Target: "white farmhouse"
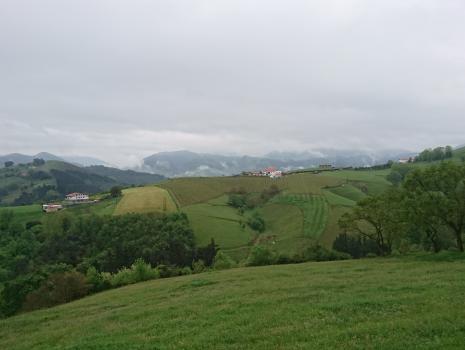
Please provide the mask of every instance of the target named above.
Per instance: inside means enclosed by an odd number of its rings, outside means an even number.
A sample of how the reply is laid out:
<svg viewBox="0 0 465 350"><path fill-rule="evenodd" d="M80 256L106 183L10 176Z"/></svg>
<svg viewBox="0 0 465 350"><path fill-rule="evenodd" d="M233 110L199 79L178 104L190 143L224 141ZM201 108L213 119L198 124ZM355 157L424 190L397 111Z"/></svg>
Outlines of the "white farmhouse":
<svg viewBox="0 0 465 350"><path fill-rule="evenodd" d="M75 192L67 195L66 196L66 200L72 202L76 202L89 201L89 196L86 194L84 194Z"/></svg>

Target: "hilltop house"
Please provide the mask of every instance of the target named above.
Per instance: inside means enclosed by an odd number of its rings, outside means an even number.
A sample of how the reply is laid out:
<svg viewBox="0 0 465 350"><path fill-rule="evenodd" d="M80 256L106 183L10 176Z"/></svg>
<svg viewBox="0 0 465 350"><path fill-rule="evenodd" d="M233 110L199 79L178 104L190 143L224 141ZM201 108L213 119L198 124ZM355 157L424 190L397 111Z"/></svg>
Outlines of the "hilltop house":
<svg viewBox="0 0 465 350"><path fill-rule="evenodd" d="M66 196L66 200L72 202L78 202L89 201L89 196L86 194L84 194L75 192L67 195Z"/></svg>

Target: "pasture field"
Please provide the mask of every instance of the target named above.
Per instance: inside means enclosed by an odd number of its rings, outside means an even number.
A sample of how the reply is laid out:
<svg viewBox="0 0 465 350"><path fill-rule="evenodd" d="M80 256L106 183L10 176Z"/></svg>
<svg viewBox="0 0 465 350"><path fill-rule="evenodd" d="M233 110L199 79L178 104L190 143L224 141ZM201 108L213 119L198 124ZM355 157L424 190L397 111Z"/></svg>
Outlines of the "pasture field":
<svg viewBox="0 0 465 350"><path fill-rule="evenodd" d="M45 215L40 204L34 204L32 205L17 206L7 207L0 207L0 211L6 210L14 212L14 220L19 223L26 223L30 221L37 221L42 219Z"/></svg>
<svg viewBox="0 0 465 350"><path fill-rule="evenodd" d="M355 206L356 202L348 198L339 195L329 190L324 190L323 192L326 199L331 206L341 206L350 207Z"/></svg>
<svg viewBox="0 0 465 350"><path fill-rule="evenodd" d="M281 190L291 193L321 194L324 187L333 186L337 186L345 182L343 179L325 174L300 173L286 176L276 179L272 179L268 177L256 177L248 176L226 177L202 178L185 178L173 179L158 185L170 191L181 207L194 204L202 203L218 197L232 190L241 188L248 192L260 192L274 184Z"/></svg>
<svg viewBox="0 0 465 350"><path fill-rule="evenodd" d="M368 196L364 193L358 188L350 184L342 184L342 185L328 189L328 191L329 191L339 196L344 197L355 202L356 202Z"/></svg>
<svg viewBox="0 0 465 350"><path fill-rule="evenodd" d="M392 184L385 177L390 173L391 169L385 169L383 170L344 170L329 172L327 172L327 176L339 179L344 180L346 184L350 184L370 195L374 195L378 194L382 192Z"/></svg>
<svg viewBox="0 0 465 350"><path fill-rule="evenodd" d="M277 203L268 203L261 211L266 224L266 231L260 235L258 243L267 245L272 249L280 253L284 253L291 256L296 253L299 252L310 243L310 240L304 236L303 229L303 214L300 208L294 205Z"/></svg>
<svg viewBox="0 0 465 350"><path fill-rule="evenodd" d="M283 178L285 182L286 186L284 188L288 193L301 194L322 194L322 188L329 187L337 186L343 183L343 179L341 179L334 177L328 176L329 172L323 172L318 174L308 173L301 173L288 175Z"/></svg>
<svg viewBox="0 0 465 350"><path fill-rule="evenodd" d="M336 237L341 233L342 233L339 227L338 222L342 215L346 213L351 209L347 206L338 206L330 205L330 213L328 221L324 231L319 240L320 244L328 248L332 248L333 242Z"/></svg>
<svg viewBox="0 0 465 350"><path fill-rule="evenodd" d="M384 178L390 170L372 171L374 170L358 171L346 170L342 171L330 171L318 173L300 173L288 175L278 179L271 179L267 177L244 177L182 178L169 180L159 185L170 193L180 207L188 216L196 236L198 244L207 245L212 237L221 248L231 252L241 251L240 256L244 256L252 244L271 244L276 251L292 254L297 252L311 241L320 239L330 246L334 237L339 233L338 222L340 216L368 193L377 193L387 188L391 184ZM280 195L258 210L265 220L267 230L259 235L245 224L250 213L239 215L237 210L227 206L227 193L234 189L242 189L250 193L259 193L274 184L282 191Z"/></svg>
<svg viewBox="0 0 465 350"><path fill-rule="evenodd" d="M144 187L136 187L123 190L123 196L118 203L114 212L115 215L119 215L129 213L146 213L155 212L166 213L175 212L177 208L169 193L165 189L155 186L146 186Z"/></svg>
<svg viewBox="0 0 465 350"><path fill-rule="evenodd" d="M145 282L101 293L67 304L16 316L0 321L0 348L13 350L46 349L180 349L207 350L211 349L284 350L307 349L377 349L381 350L410 349L462 349L465 336L465 310L462 306L465 283L465 262L462 255L458 260L448 253L449 258L444 255L429 257L382 258L235 269Z"/></svg>
<svg viewBox="0 0 465 350"><path fill-rule="evenodd" d="M73 214L80 215L92 214L101 215L112 215L114 212L121 198L111 198L105 199L100 201L96 203L84 204L79 204L68 208L65 210L72 212Z"/></svg>
<svg viewBox="0 0 465 350"><path fill-rule="evenodd" d="M296 206L301 210L303 218L303 235L308 238L318 239L324 230L328 219L328 206L324 197L319 195L299 194L290 194L286 195L282 195L278 196L273 199L273 203L281 203Z"/></svg>
<svg viewBox="0 0 465 350"><path fill-rule="evenodd" d="M206 203L196 204L182 208L182 211L186 213L194 231L196 237L196 241L200 246L207 245L210 241L213 237L216 244L226 251L246 246L252 241L255 235L254 231L249 228L246 224L247 218L238 214L238 210L227 205L227 196L222 196Z"/></svg>
<svg viewBox="0 0 465 350"><path fill-rule="evenodd" d="M242 188L249 192L260 192L264 189L269 188L272 184L276 184L281 189L285 187L285 183L284 179L271 179L268 177L252 177L239 176L235 177L185 178L173 179L158 185L170 191L170 192L181 207L205 202L217 198L234 189Z"/></svg>

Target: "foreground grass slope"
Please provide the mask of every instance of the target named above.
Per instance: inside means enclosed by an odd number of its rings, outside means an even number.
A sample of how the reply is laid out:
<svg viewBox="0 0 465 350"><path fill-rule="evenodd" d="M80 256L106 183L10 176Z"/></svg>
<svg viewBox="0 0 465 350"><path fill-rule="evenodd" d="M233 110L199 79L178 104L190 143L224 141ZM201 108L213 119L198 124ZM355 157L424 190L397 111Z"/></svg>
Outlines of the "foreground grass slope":
<svg viewBox="0 0 465 350"><path fill-rule="evenodd" d="M428 261L427 257L398 258L301 264L237 269L147 282L95 295L66 305L21 315L0 321L0 349L259 349L336 349L462 349L465 336L465 311L463 303L465 260Z"/></svg>

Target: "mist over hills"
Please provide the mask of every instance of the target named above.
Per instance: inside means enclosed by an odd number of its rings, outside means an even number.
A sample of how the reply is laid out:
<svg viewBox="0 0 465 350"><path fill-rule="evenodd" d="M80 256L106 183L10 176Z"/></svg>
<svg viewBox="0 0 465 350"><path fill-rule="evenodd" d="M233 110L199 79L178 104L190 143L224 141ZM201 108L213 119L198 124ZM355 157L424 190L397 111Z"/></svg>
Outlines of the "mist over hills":
<svg viewBox="0 0 465 350"><path fill-rule="evenodd" d="M271 152L261 157L242 155L226 155L191 152L186 150L167 152L160 152L144 158L140 166L123 169L154 174L158 174L168 177L215 176L231 175L238 174L244 171L258 170L270 166L274 166L284 171L315 167L321 164L330 164L337 167L344 167L351 166L358 167L371 166L406 157L415 156L414 152L398 149L375 151L326 149L317 149L315 150L298 152L276 151ZM34 155L28 155L16 153L0 156L0 169L6 161L12 161L16 164L28 164L35 158L40 158L46 160L62 161L83 167L103 166L109 168L119 168L97 158L88 156L59 156L46 152L41 152Z"/></svg>
<svg viewBox="0 0 465 350"><path fill-rule="evenodd" d="M237 174L243 171L255 170L270 166L274 166L282 170L291 170L316 167L324 163L328 163L338 167L352 166L357 167L370 166L385 163L389 160L396 160L400 158L412 156L416 154L410 151L400 150L387 150L374 152L353 150L344 150L320 149L315 151L293 152L272 152L262 157L240 156L229 156L212 154L198 153L187 151L161 152L144 158L142 166L138 169L143 171L160 174L169 177L198 176L216 176Z"/></svg>

